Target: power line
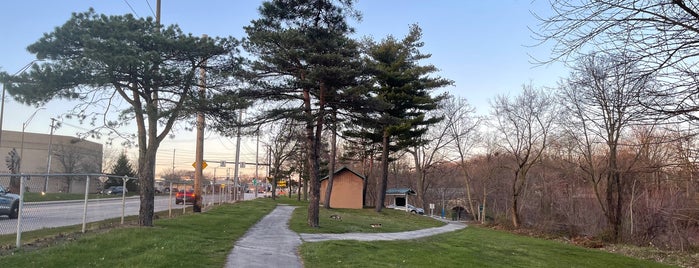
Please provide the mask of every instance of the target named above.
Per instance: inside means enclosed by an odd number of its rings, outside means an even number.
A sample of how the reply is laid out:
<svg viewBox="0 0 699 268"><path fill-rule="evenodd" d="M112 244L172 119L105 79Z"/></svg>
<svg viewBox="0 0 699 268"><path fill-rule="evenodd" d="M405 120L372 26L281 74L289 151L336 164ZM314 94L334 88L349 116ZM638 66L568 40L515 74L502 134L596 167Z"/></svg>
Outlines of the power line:
<svg viewBox="0 0 699 268"><path fill-rule="evenodd" d="M156 15L154 11L153 10L153 9L148 0L146 0L146 2L150 10L153 15L154 18Z"/></svg>
<svg viewBox="0 0 699 268"><path fill-rule="evenodd" d="M134 9L130 4L128 1L129 0L123 0L125 4L129 7L134 15L138 18L140 18L140 17Z"/></svg>

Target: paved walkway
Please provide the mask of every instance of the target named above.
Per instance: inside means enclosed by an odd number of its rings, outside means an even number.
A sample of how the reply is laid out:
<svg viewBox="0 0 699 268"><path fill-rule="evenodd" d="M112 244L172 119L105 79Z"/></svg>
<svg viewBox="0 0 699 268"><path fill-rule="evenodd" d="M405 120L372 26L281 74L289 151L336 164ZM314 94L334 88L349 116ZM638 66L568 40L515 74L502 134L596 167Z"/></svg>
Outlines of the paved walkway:
<svg viewBox="0 0 699 268"><path fill-rule="evenodd" d="M274 210L247 231L245 235L237 241L227 259L225 267L229 268L250 267L278 267L301 268L303 266L297 252L298 247L302 242L299 236L288 228L288 222L293 211L297 207L282 205L278 205Z"/></svg>
<svg viewBox="0 0 699 268"><path fill-rule="evenodd" d="M334 234L297 234L288 228L288 222L295 207L284 205L278 205L273 211L256 224L237 242L228 257L225 267L280 267L301 268L303 265L298 255L298 246L303 242L314 242L332 240L384 241L389 240L401 240L414 239L457 230L465 228L465 224L454 222L449 222L444 226L412 231L391 233L356 233Z"/></svg>

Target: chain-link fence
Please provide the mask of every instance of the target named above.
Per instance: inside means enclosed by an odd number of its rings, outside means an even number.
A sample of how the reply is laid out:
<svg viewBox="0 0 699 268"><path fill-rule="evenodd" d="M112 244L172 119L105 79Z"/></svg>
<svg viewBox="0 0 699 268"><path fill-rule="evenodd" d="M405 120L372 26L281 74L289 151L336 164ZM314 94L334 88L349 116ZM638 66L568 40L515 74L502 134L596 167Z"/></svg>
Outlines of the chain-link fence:
<svg viewBox="0 0 699 268"><path fill-rule="evenodd" d="M17 234L17 245L19 249L22 232L66 226L82 225L82 232L85 232L87 223L120 218L123 225L125 216L139 215L140 199L138 192L138 179L130 177L95 174L25 174L21 176L16 174L0 174L0 235ZM212 185L207 185L202 188L203 207L228 202L235 199L252 199L249 195L237 193L229 187L223 187ZM168 183L168 188L173 190L156 194L154 201L154 212L168 211L171 216L173 210L180 209L184 212L191 203L185 202L176 202L177 194L174 189L179 186L183 193L186 185Z"/></svg>

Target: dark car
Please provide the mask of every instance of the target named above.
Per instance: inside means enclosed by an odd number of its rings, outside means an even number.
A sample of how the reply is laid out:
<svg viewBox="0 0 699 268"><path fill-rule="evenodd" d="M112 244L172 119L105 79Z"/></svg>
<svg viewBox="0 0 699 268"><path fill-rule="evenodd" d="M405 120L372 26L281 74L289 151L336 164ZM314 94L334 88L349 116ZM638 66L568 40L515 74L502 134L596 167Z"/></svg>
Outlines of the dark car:
<svg viewBox="0 0 699 268"><path fill-rule="evenodd" d="M9 193L4 187L0 186L0 215L8 215L12 219L18 218L19 213L19 200L20 196L16 194Z"/></svg>
<svg viewBox="0 0 699 268"><path fill-rule="evenodd" d="M176 193L175 202L177 204L181 204L186 202L190 203L194 203L195 199L194 189L191 189L186 191L182 190Z"/></svg>
<svg viewBox="0 0 699 268"><path fill-rule="evenodd" d="M104 189L104 194L113 195L127 193L129 191L122 186L110 186L110 187L105 190Z"/></svg>

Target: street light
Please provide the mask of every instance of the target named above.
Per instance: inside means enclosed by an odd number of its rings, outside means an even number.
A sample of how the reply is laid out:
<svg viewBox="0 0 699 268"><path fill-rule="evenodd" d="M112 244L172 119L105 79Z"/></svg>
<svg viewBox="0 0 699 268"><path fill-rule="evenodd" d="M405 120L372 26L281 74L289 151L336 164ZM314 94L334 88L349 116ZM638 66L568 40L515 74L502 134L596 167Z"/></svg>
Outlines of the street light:
<svg viewBox="0 0 699 268"><path fill-rule="evenodd" d="M19 174L21 174L21 169L23 160L24 140L25 129L34 117L36 113L40 110L46 109L43 107L39 107L41 108L36 109L27 120L23 123L22 127L21 140L20 159L20 163L18 171Z"/></svg>
<svg viewBox="0 0 699 268"><path fill-rule="evenodd" d="M3 87L0 99L0 146L2 145L2 141L3 123L3 119L5 102L5 98L6 86L4 82L2 85ZM39 61L43 61L39 59L35 59L30 62L23 67L18 71L11 76L9 77L13 77L25 71L26 70L36 62Z"/></svg>
<svg viewBox="0 0 699 268"><path fill-rule="evenodd" d="M46 175L44 188L42 194L43 194L47 193L48 189L49 175L51 171L52 148L52 138L56 120L55 118L51 118L51 126L49 140L47 158L47 173Z"/></svg>

